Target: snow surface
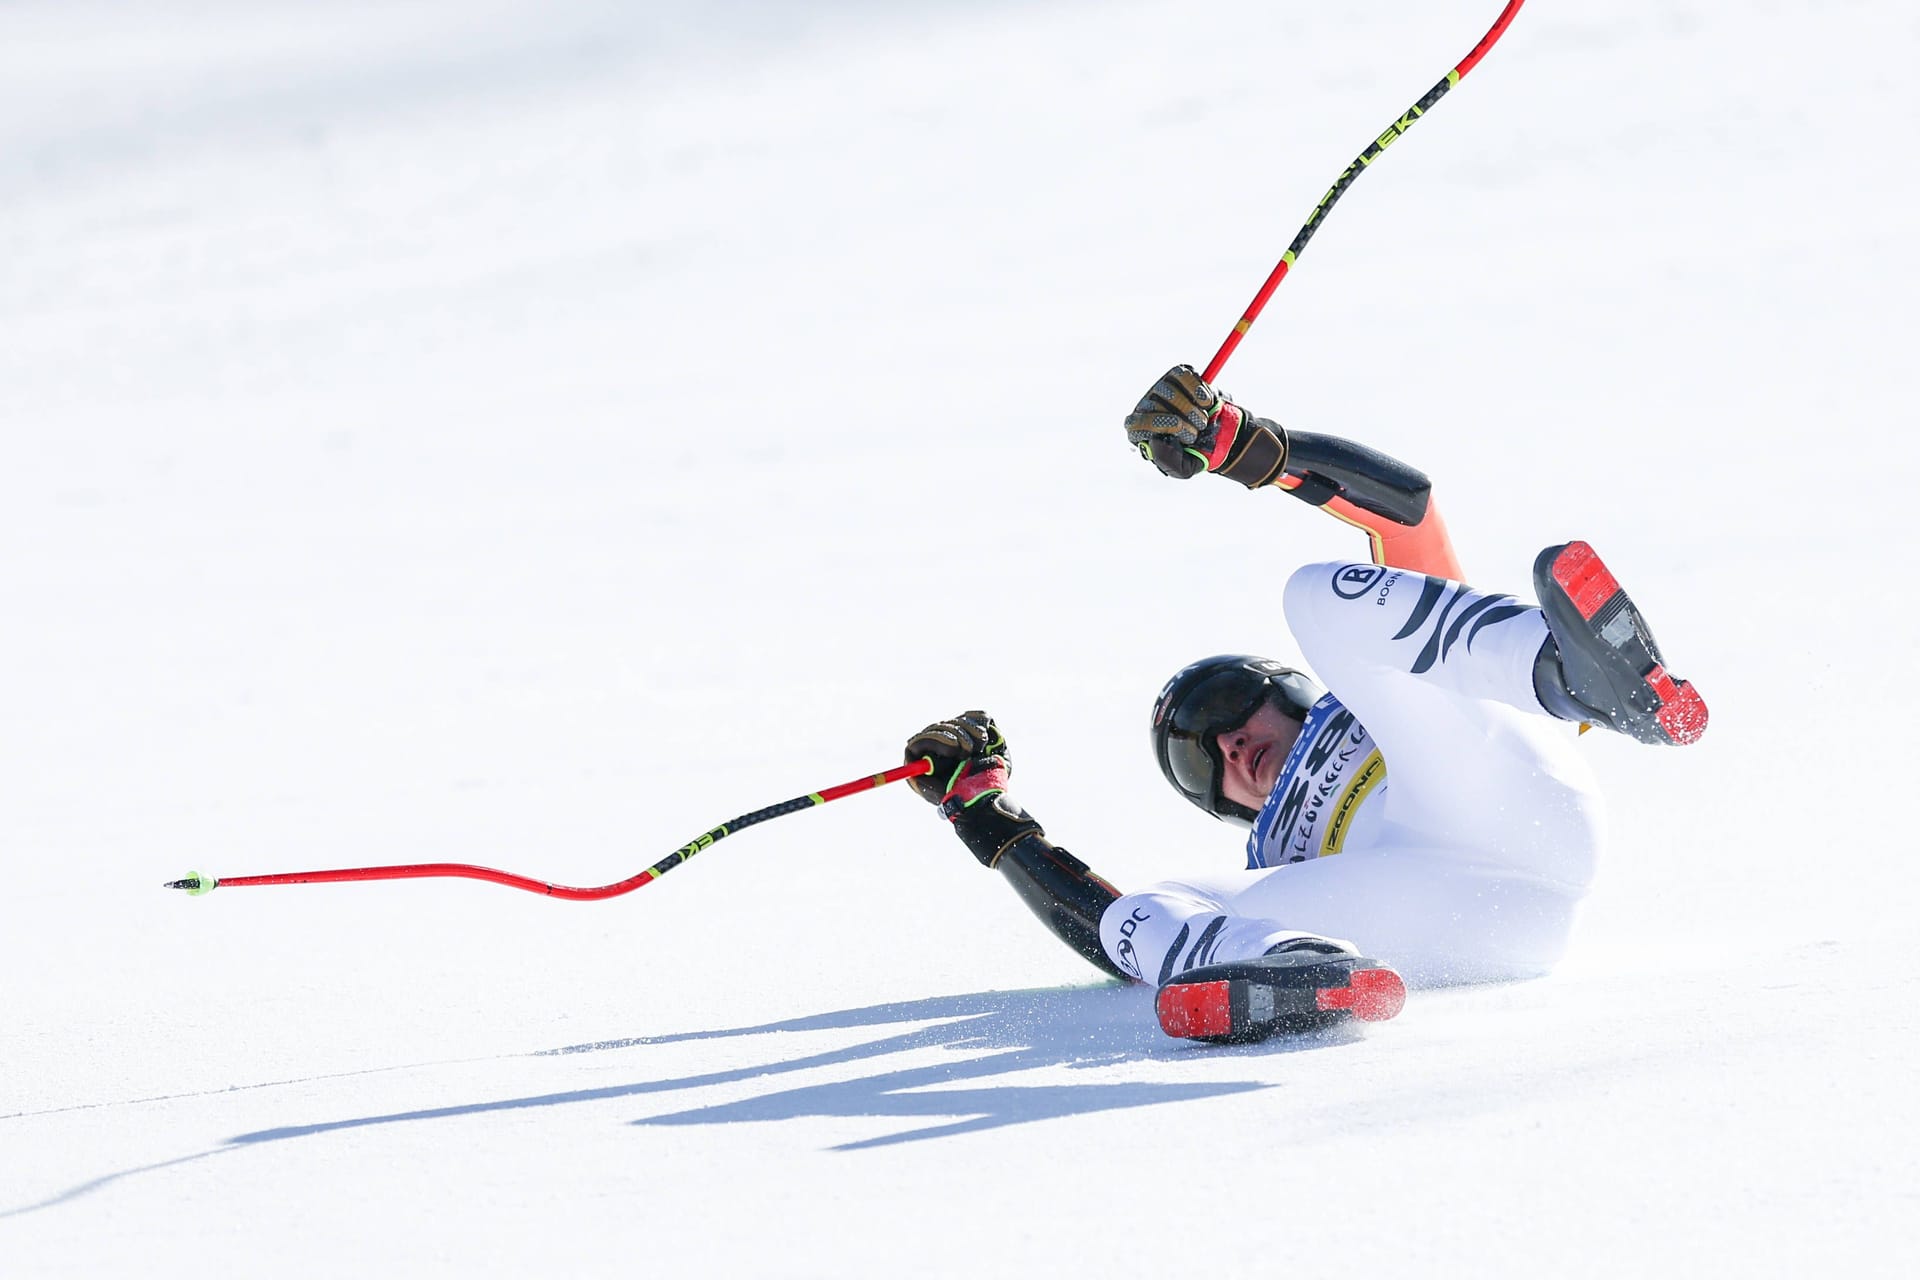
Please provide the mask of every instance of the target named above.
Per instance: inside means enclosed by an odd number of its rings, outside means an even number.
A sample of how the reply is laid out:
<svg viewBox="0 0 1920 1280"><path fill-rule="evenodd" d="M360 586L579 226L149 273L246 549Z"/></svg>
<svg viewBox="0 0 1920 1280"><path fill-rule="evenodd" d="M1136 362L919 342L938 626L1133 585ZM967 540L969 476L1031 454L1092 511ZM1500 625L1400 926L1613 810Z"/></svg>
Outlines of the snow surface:
<svg viewBox="0 0 1920 1280"><path fill-rule="evenodd" d="M1222 1051L1164 1039L1142 990L1111 986L1047 935L902 786L745 832L633 897L578 905L457 881L164 893L168 878L419 860L468 860L580 885L619 880L727 817L887 766L926 720L984 705L1016 744L1019 794L1057 837L1122 886L1240 862L1235 832L1202 822L1160 782L1143 743L1147 702L1182 660L1230 648L1290 654L1275 593L1294 563L1363 551L1352 532L1278 496L1160 479L1120 441L1117 419L1167 363L1205 360L1333 176L1479 37L1495 0L1169 3L246 3L107 4L14 0L0 8L0 830L10 891L0 902L0 1272L8 1277L172 1275L1668 1275L1911 1274L1919 1206L1913 801L1914 204L1909 94L1920 20L1894 0L1533 0L1489 59L1347 194L1222 379L1260 413L1370 442L1431 471L1472 577L1519 590L1538 546L1580 535L1602 547L1713 705L1713 732L1686 752L1585 740L1614 802L1614 842L1571 958L1549 981L1416 994L1401 1019L1368 1032Z"/></svg>

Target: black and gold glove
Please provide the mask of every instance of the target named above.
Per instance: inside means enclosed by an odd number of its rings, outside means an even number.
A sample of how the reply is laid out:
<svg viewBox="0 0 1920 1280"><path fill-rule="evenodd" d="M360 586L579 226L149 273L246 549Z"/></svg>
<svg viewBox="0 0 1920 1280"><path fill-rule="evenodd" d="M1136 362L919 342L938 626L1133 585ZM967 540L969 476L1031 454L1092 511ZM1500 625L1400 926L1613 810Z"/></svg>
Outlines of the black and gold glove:
<svg viewBox="0 0 1920 1280"><path fill-rule="evenodd" d="M934 765L931 772L910 780L910 784L922 798L939 806L963 842L982 864L991 867L1008 847L1026 835L1043 834L1041 825L1005 795L1011 772L1009 747L1003 734L984 711L969 711L957 717L932 724L909 739L904 754L906 764L926 759Z"/></svg>
<svg viewBox="0 0 1920 1280"><path fill-rule="evenodd" d="M1214 471L1251 489L1273 483L1284 471L1287 454L1286 434L1278 424L1253 417L1208 385L1190 365L1179 365L1159 378L1124 421L1128 440L1164 474L1184 480L1205 471Z"/></svg>

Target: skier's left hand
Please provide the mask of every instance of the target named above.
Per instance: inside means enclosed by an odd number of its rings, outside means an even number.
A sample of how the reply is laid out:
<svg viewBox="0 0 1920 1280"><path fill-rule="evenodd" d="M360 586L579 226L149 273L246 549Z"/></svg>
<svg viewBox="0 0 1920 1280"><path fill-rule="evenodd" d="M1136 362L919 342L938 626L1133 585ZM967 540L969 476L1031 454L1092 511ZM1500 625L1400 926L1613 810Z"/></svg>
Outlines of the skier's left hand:
<svg viewBox="0 0 1920 1280"><path fill-rule="evenodd" d="M933 772L911 779L910 784L924 800L940 805L948 817L984 798L1005 792L1010 776L1010 750L1003 734L985 712L976 710L930 725L909 739L903 757L907 764L926 758L932 762Z"/></svg>

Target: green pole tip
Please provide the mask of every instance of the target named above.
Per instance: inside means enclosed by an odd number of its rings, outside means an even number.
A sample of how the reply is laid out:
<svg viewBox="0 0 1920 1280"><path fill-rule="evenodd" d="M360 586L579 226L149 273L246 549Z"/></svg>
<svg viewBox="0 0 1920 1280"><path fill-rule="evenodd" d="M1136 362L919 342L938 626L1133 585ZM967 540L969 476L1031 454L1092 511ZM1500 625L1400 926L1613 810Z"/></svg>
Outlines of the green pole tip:
<svg viewBox="0 0 1920 1280"><path fill-rule="evenodd" d="M218 879L199 872L194 872L189 877L167 883L164 887L185 890L193 896L201 896L212 891L219 883Z"/></svg>

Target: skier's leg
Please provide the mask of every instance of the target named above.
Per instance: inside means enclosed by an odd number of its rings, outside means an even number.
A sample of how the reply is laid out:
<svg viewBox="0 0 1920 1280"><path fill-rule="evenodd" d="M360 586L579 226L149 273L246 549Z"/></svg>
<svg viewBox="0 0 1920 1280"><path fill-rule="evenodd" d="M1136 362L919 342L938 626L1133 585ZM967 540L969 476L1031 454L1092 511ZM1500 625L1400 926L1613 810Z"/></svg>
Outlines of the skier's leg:
<svg viewBox="0 0 1920 1280"><path fill-rule="evenodd" d="M1167 1035L1213 1041L1255 1040L1284 1029L1304 1030L1346 1020L1383 1021L1397 1015L1407 990L1401 976L1387 964L1361 955L1350 943L1233 912L1230 886L1170 883L1115 901L1102 919L1103 944L1119 968L1156 987L1155 1013Z"/></svg>
<svg viewBox="0 0 1920 1280"><path fill-rule="evenodd" d="M1395 966L1413 983L1429 985L1535 977L1546 973L1563 956L1582 890L1476 857L1473 851L1427 846L1409 833L1390 832L1374 847L1256 873L1226 904L1237 915L1269 921L1275 926L1310 929L1352 939L1362 950Z"/></svg>
<svg viewBox="0 0 1920 1280"><path fill-rule="evenodd" d="M1580 891L1484 862L1473 862L1471 853L1399 843L1396 839L1374 848L1272 869L1229 873L1190 881L1161 883L1117 899L1102 918L1101 933L1107 952L1123 969L1158 987L1205 963L1250 959L1302 938L1325 937L1392 965L1411 981L1425 985L1535 977L1549 971L1564 952Z"/></svg>
<svg viewBox="0 0 1920 1280"><path fill-rule="evenodd" d="M1588 883L1599 838L1600 806L1592 775L1575 749L1575 729L1545 712L1533 690L1533 669L1548 632L1541 610L1503 595L1479 592L1463 584L1369 564L1330 563L1305 566L1288 580L1284 600L1288 620L1311 667L1378 740L1387 768L1386 819L1404 833L1407 847L1458 848L1488 870L1518 872L1577 894Z"/></svg>
<svg viewBox="0 0 1920 1280"><path fill-rule="evenodd" d="M1229 905L1233 884L1171 882L1160 883L1145 892L1124 895L1107 908L1101 919L1101 941L1109 957L1127 974L1157 987L1184 970L1218 961L1239 960L1260 956L1294 941L1317 936L1264 919L1237 914ZM1342 946L1351 946L1338 939L1327 939Z"/></svg>

